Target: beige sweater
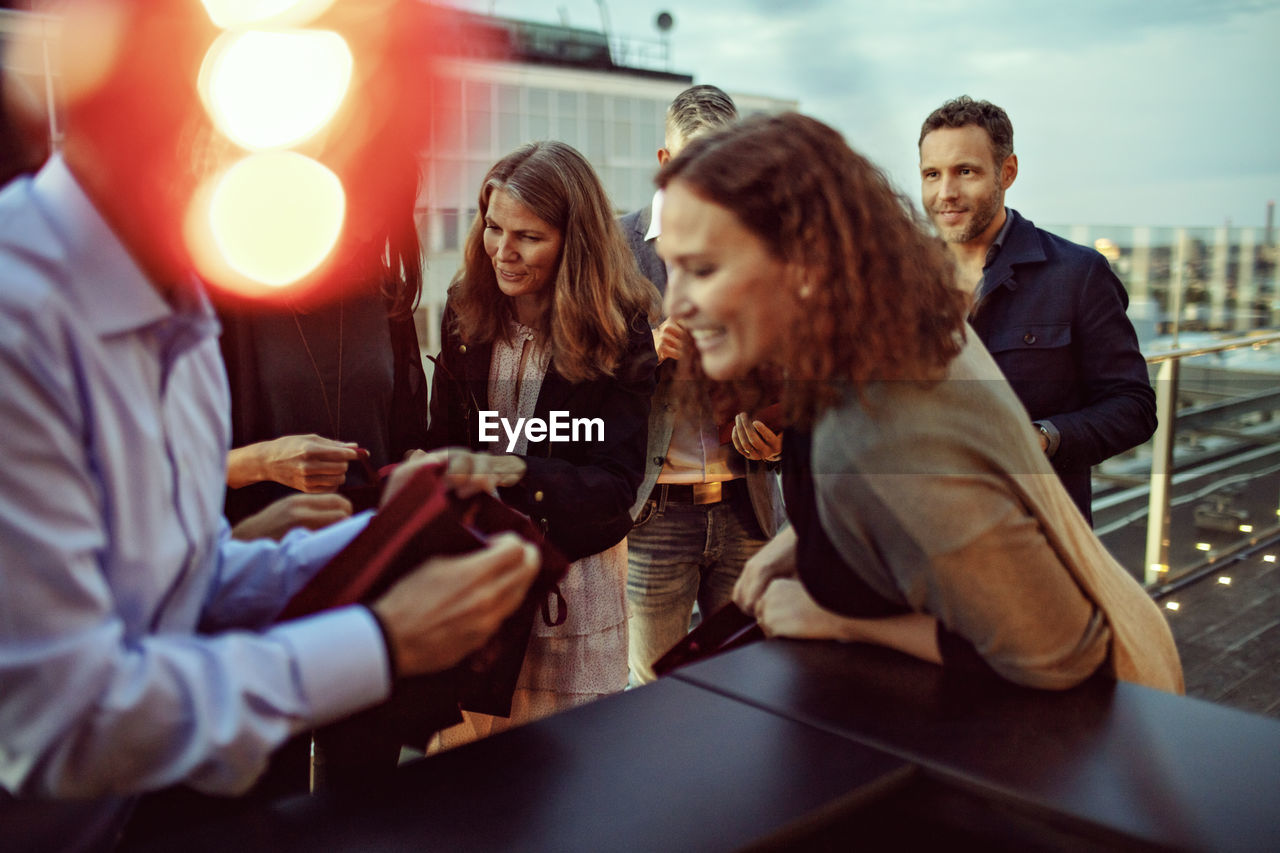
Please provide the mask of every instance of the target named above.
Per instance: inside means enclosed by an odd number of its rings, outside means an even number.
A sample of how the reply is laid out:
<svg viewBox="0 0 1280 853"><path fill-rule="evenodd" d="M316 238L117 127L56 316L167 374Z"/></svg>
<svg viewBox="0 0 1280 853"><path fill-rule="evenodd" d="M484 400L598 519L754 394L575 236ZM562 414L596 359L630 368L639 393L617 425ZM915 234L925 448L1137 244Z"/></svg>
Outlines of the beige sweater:
<svg viewBox="0 0 1280 853"><path fill-rule="evenodd" d="M1028 686L1061 689L1081 682L1105 659L1116 678L1179 693L1184 685L1176 648L1163 614L1138 583L1110 556L1079 513L1042 454L1027 414L971 329L966 348L951 364L946 380L929 386L904 382L882 382L868 388L865 404L853 397L824 416L815 428L812 459L818 508L825 533L851 564L880 595L936 617L950 630L968 639L997 673Z"/></svg>

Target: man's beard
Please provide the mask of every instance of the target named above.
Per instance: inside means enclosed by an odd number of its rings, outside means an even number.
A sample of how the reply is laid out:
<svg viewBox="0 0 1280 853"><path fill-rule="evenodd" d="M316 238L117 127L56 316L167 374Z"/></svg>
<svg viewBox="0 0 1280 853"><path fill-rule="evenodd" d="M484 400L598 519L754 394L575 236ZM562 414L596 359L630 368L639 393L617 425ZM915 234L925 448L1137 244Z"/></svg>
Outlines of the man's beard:
<svg viewBox="0 0 1280 853"><path fill-rule="evenodd" d="M982 234L998 215L1003 206L1003 193L998 185L994 185L991 193L979 200L973 208L971 218L968 224L954 230L947 230L939 225L939 229L945 241L949 243L964 244L972 241Z"/></svg>

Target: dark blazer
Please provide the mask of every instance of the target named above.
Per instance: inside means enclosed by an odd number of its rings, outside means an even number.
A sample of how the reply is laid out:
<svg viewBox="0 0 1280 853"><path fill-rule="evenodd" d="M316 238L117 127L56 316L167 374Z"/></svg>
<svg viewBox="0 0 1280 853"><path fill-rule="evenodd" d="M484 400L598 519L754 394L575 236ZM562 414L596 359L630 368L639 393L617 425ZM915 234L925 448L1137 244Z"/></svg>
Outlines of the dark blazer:
<svg viewBox="0 0 1280 853"><path fill-rule="evenodd" d="M638 316L632 324L629 348L614 376L571 384L549 364L532 417L548 420L551 411L567 411L570 418L601 418L604 423L604 441L530 442L524 458L529 468L519 484L498 491L503 501L536 520L547 536L571 561L603 551L621 541L632 526L631 507L644 472L648 417L654 388L657 359L646 317ZM492 344L464 344L452 328L454 313L448 304L442 318L442 349L433 374L427 447L462 446L481 451L477 411L490 409L487 391Z"/></svg>
<svg viewBox="0 0 1280 853"><path fill-rule="evenodd" d="M667 280L666 268L651 242L645 240L645 236L650 227L652 219L652 204L618 218L619 224L643 275L655 285L661 294L665 295Z"/></svg>
<svg viewBox="0 0 1280 853"><path fill-rule="evenodd" d="M969 321L1003 372L1032 419L1048 421L1060 435L1060 445L1050 462L1086 519L1091 519L1090 467L1147 440L1156 428L1155 396L1133 326L1126 314L1128 295L1104 258L1098 252L1054 236L1009 208L1011 222L1001 249L987 270Z"/></svg>

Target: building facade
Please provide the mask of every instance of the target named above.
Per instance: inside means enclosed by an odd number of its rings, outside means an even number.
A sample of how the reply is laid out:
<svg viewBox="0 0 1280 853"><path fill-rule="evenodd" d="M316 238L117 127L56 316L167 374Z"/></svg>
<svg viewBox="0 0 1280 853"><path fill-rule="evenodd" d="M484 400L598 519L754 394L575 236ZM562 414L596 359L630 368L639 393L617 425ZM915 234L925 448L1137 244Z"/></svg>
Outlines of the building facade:
<svg viewBox="0 0 1280 853"><path fill-rule="evenodd" d="M1153 337L1178 331L1243 333L1280 326L1280 290L1277 272L1278 253L1274 227L1232 227L1228 225L1207 228L1075 225L1046 225L1047 229L1073 242L1094 247L1106 257L1131 297L1129 311L1144 347ZM1274 209L1268 209L1268 223L1272 218Z"/></svg>
<svg viewBox="0 0 1280 853"><path fill-rule="evenodd" d="M614 62L616 56L640 57L644 51L611 44L602 32L462 14L443 50L451 54L440 60L433 76L433 113L456 116L458 121L436 121L429 149L424 152L418 214L419 233L426 261L419 332L425 352L438 350L438 320L448 286L461 263L461 250L476 215L480 186L488 169L499 159L527 142L554 139L571 144L593 164L618 214L644 206L653 196L658 149L664 145L665 110L675 95L694 83L692 76ZM730 91L743 116L797 109L798 102L732 91L730 81L705 81Z"/></svg>

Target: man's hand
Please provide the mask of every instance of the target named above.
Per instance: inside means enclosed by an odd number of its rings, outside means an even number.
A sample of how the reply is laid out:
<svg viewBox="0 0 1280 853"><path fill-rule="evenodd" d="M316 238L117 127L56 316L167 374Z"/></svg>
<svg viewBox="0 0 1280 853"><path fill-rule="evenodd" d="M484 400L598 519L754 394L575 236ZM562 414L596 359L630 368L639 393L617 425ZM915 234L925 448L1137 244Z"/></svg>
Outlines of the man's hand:
<svg viewBox="0 0 1280 853"><path fill-rule="evenodd" d="M796 572L796 535L793 527L788 526L781 531L746 562L733 591L733 600L744 613L754 613L758 602L771 582L777 578L793 577Z"/></svg>
<svg viewBox="0 0 1280 853"><path fill-rule="evenodd" d="M344 483L348 464L362 456L368 457L368 452L352 442L340 442L314 434L286 436L233 449L228 456L227 484L234 489L260 481L274 481L306 493L322 493L333 492Z"/></svg>
<svg viewBox="0 0 1280 853"><path fill-rule="evenodd" d="M335 494L300 494L289 496L273 502L262 510L241 520L232 529L233 538L243 541L267 538L278 540L291 530L300 527L315 530L351 516L353 506L345 497Z"/></svg>
<svg viewBox="0 0 1280 853"><path fill-rule="evenodd" d="M387 632L400 677L445 671L485 644L504 621L520 604L541 566L537 548L514 535L506 532L493 537L489 545L465 556L432 558L397 583L371 606Z"/></svg>
<svg viewBox="0 0 1280 853"><path fill-rule="evenodd" d="M740 454L751 460L775 461L782 453L782 432L774 432L761 420L749 420L747 413L741 412L736 416L732 432L732 443Z"/></svg>
<svg viewBox="0 0 1280 853"><path fill-rule="evenodd" d="M687 331L675 320L668 318L653 330L654 345L658 356L659 363L669 358L678 360L683 356L689 339Z"/></svg>

